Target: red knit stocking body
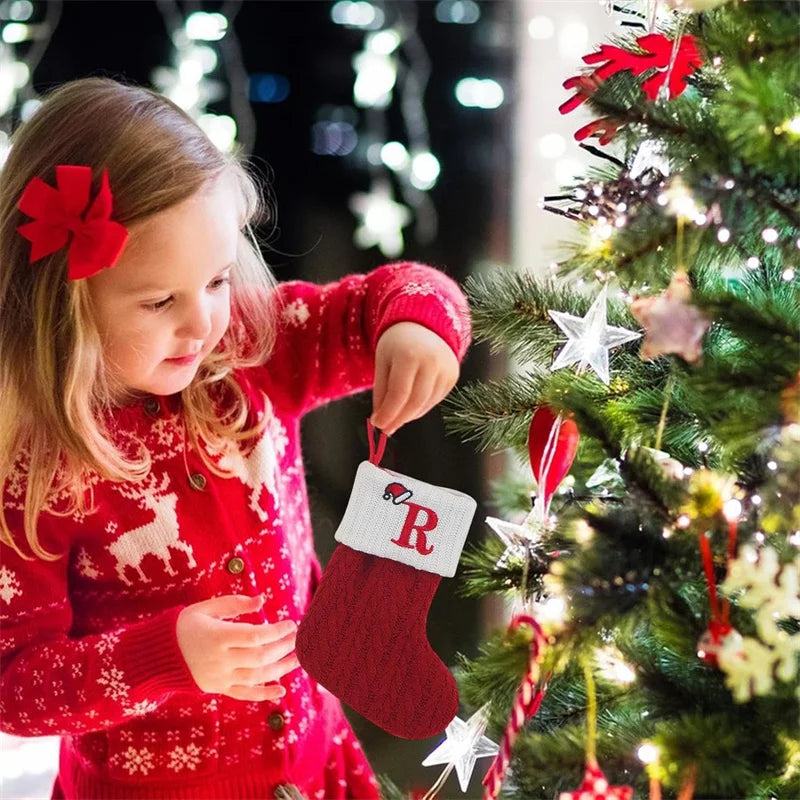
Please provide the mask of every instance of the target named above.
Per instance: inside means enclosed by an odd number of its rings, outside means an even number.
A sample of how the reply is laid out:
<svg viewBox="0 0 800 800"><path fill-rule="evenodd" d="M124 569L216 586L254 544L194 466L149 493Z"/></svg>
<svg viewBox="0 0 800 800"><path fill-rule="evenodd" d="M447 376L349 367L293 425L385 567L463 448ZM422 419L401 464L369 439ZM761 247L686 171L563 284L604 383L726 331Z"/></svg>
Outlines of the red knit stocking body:
<svg viewBox="0 0 800 800"><path fill-rule="evenodd" d="M296 651L303 668L321 684L363 716L393 735L408 739L426 738L441 733L457 713L459 702L457 687L449 670L433 651L426 637L426 617L441 576L356 550L339 543L333 554L307 613L297 633Z"/></svg>
<svg viewBox="0 0 800 800"><path fill-rule="evenodd" d="M453 677L426 640L426 617L442 576L453 576L477 503L465 494L419 481L377 466L386 440L382 435L380 449L359 466L348 506L336 534L337 546L297 632L296 653L303 668L323 686L369 720L395 736L416 740L441 733L458 713L459 697Z"/></svg>

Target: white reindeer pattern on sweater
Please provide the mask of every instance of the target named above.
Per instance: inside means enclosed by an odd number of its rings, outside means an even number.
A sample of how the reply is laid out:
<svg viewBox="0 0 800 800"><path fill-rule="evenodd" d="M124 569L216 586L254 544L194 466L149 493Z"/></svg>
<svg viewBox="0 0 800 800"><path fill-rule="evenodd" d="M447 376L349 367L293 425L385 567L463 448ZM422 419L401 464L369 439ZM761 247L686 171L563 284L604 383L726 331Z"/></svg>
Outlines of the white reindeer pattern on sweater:
<svg viewBox="0 0 800 800"><path fill-rule="evenodd" d="M169 476L164 472L160 483L157 487L155 477L151 473L141 486L122 485L112 487L123 496L137 501L140 507L154 511L155 517L151 522L131 530L124 531L107 547L116 560L117 576L129 586L133 584L126 575L126 567L133 567L142 582L150 581L140 566L145 555L151 554L159 558L169 576L177 575L171 564L170 548L184 552L188 559L188 566L193 569L196 565L192 547L180 539L180 532L176 510L177 496L173 491L162 495L169 483Z"/></svg>

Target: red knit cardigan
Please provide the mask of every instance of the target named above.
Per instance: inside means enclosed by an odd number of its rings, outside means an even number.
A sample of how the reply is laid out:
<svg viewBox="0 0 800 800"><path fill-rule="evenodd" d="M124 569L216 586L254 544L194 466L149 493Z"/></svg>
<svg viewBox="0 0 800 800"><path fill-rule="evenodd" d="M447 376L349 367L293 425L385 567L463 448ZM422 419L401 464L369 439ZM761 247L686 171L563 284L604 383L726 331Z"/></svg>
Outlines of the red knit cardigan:
<svg viewBox="0 0 800 800"><path fill-rule="evenodd" d="M116 483L91 475L96 513L59 516L60 497L47 504L38 521L39 540L51 552L69 553L57 561L23 560L4 545L0 565L0 728L17 736L62 735L60 768L52 796L84 798L262 798L279 796L291 784L309 798L378 798L376 780L337 700L298 667L280 681L288 691L279 701L246 702L200 691L191 676L176 642L176 618L184 606L218 595L266 593L264 612L238 618L243 621L301 620L321 573L313 544L299 433L300 417L317 406L373 386L375 344L386 328L402 320L420 323L444 338L461 361L471 339L467 302L457 285L439 270L404 261L322 286L298 281L279 285L282 310L275 349L265 365L235 372L254 420L268 414L269 424L255 445L216 460L237 474L224 480L210 472L186 440L179 396L149 396L114 410L112 424L122 443L137 436L152 454L152 469L145 483ZM23 517L27 455L23 450L2 493L6 516L17 541L24 544Z"/></svg>

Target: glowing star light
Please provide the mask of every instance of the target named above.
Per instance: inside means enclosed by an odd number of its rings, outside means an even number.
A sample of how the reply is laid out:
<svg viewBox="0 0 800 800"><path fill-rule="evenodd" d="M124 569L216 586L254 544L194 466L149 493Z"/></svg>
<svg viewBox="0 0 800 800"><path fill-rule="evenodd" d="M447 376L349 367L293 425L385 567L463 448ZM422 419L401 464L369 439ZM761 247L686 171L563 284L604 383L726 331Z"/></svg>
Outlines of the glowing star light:
<svg viewBox="0 0 800 800"><path fill-rule="evenodd" d="M402 253L404 244L401 229L410 222L411 214L407 207L393 200L389 186L385 183L375 183L370 193L357 193L350 198L350 208L360 219L360 224L354 234L355 243L363 249L376 245L386 257L396 257Z"/></svg>
<svg viewBox="0 0 800 800"><path fill-rule="evenodd" d="M586 316L582 319L566 313L549 310L549 315L567 336L568 342L559 352L550 370L554 371L578 362L580 369L586 366L590 366L605 384L609 384L608 353L610 349L641 337L641 333L607 325L607 284L592 304Z"/></svg>
<svg viewBox="0 0 800 800"><path fill-rule="evenodd" d="M423 766L447 764L446 775L455 767L462 792L466 792L477 758L494 757L499 751L499 746L483 735L487 722L488 703L473 714L466 722L456 716L448 725L445 732L447 739L422 761Z"/></svg>

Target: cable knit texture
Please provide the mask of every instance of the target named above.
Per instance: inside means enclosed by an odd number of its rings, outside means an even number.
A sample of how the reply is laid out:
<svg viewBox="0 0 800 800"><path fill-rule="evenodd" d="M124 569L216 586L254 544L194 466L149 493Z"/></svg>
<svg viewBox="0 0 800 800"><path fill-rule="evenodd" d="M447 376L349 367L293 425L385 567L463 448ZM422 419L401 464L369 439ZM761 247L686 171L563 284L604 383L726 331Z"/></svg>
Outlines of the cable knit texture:
<svg viewBox="0 0 800 800"><path fill-rule="evenodd" d="M442 733L457 713L459 704L457 687L452 675L430 646L425 633L427 614L442 576L338 544L331 558L319 588L297 633L296 650L303 668L344 702L388 732L405 739L422 739Z"/></svg>
<svg viewBox="0 0 800 800"><path fill-rule="evenodd" d="M410 739L426 738L443 732L458 710L459 700L455 681L425 639L425 625L428 611L442 575L453 576L477 503L468 495L443 487L435 486L365 461L359 465L350 500L335 537L339 543L297 633L296 651L301 664L314 679L367 718L394 735Z"/></svg>
<svg viewBox="0 0 800 800"><path fill-rule="evenodd" d="M460 361L470 340L467 304L458 286L442 273L424 265L403 261L323 286L297 281L280 284L282 311L275 350L265 365L233 373L247 396L252 421L267 415L270 422L258 440L232 454L208 453L235 474L227 479L212 474L186 440L179 395L146 397L113 411L112 427L120 447L142 441L154 461L145 483L114 483L90 474L96 512L64 515L64 497L52 497L38 519L38 534L45 549L67 554L57 561L25 560L3 545L0 566L0 727L18 736L62 735L60 771L52 796L70 798L270 798L292 785L309 798L378 798L377 783L336 698L299 667L280 680L288 693L278 701L246 702L202 692L194 682L177 645L174 625L182 607L211 597L232 594L267 595L262 612L237 618L243 622L302 620L322 572L313 549L299 430L301 416L317 406L373 386L375 345L382 332L398 321L424 324L448 342ZM25 548L22 523L28 456L23 450L2 493L6 516L17 541ZM410 587L425 604L434 574ZM347 591L362 592L365 583L356 578Z"/></svg>

